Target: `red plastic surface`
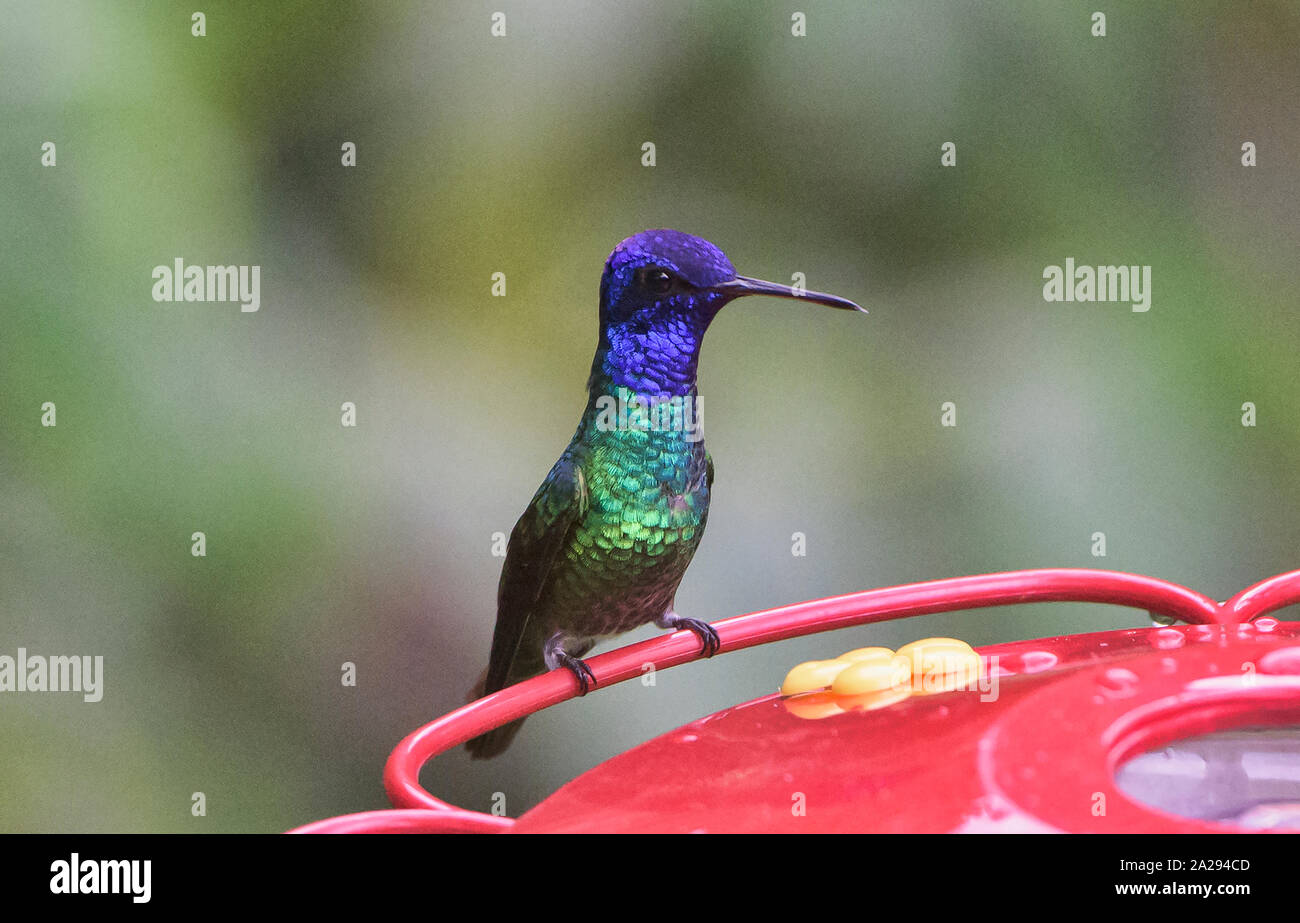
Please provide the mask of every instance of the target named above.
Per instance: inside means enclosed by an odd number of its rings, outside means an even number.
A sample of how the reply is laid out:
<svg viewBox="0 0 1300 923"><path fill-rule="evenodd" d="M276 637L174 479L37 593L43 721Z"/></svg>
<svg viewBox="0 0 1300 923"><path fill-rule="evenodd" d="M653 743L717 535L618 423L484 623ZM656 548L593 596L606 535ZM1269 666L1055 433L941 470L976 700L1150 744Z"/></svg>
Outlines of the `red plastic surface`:
<svg viewBox="0 0 1300 923"><path fill-rule="evenodd" d="M1052 569L957 578L875 590L795 605L715 622L724 652L810 633L942 611L1042 601L1078 601L1132 606L1202 626L1234 626L1300 600L1300 571L1279 575L1241 592L1222 605L1195 591L1150 577L1094 570ZM507 829L555 829L568 824L604 823L582 829L656 829L649 815L637 814L636 826L629 826L616 810L629 806L628 791L637 784L626 778L615 784L623 790L615 803L577 801L567 814L562 806L588 782L599 786L613 772L634 773L635 765L628 758L669 739L665 737L623 755L566 786L515 825L507 819L455 809L426 792L418 783L419 768L429 759L493 727L575 696L577 683L567 671L553 671L479 700L414 731L395 748L385 768L385 786L395 807L429 811L427 830L498 832ZM1006 697L946 723L954 737L936 743L920 722L937 720L926 707L947 708L946 719L956 710L968 708L957 700L941 704L938 700L968 693L939 695L929 703L913 698L868 717L877 734L891 733L888 764L874 762L884 750L879 744L859 750L848 760L851 786L860 792L880 791L898 825L887 829L943 829L944 817L926 815L947 793L936 796L934 787L926 790L918 803L896 801L902 793L889 782L908 761L893 744L901 741L929 752L931 763L938 764L963 747L987 754L994 743L983 740L996 716L1008 717L1021 699L1075 677L1062 675L1089 662L1095 667L1108 660L1106 635L1080 635L1049 641L1032 641L1000 646L998 650L1035 652L1034 664L1046 663L1042 654L1056 657L1056 664L1032 682L1028 668L1009 677ZM1285 713L1298 698L1294 685L1270 681L1244 698L1235 689L1223 694L1233 703L1201 701L1208 710L1194 708L1169 718L1160 731L1181 736L1212 724L1219 727L1240 722L1242 708L1266 718ZM682 631L597 656L588 661L601 688L640 675L643 663L652 662L661 670L699 657L699 640L690 632ZM989 766L977 761L977 777L991 784L978 811L961 824L988 822L1020 829L1070 829L1040 796L1030 807L1003 800L1000 764ZM1267 632L1251 629L1206 627L1199 630L1214 632L1215 645L1201 644L1195 628L1174 630L1194 642L1154 654L1149 644L1142 651L1153 661L1186 659L1189 670L1175 675L1192 678L1195 669L1212 669L1195 651L1246 646L1258 653L1263 634L1275 645L1292 636L1290 625ZM824 722L806 722L793 740L768 736L773 725L730 742L736 757L754 756L756 746L777 764L802 765L800 746L824 746L829 735ZM382 818L386 811L322 821L298 830L305 832L359 831L371 824L387 829L408 824ZM1060 711L1035 716L1037 708L1027 708L1023 720L1038 736L1066 726L1083 699ZM1143 670L1126 705L1115 704L1124 715L1143 702L1148 690L1178 697L1170 686L1161 686L1161 674ZM696 723L704 727L725 720L747 720L780 703L771 696ZM1142 809L1131 829L1167 829L1173 819ZM727 779L710 774L707 763L694 781L714 792L726 789ZM752 807L732 800L734 818L712 829L737 829L755 821L737 819ZM1139 725L1128 728L1124 744L1131 749L1131 740L1154 740L1158 736ZM1148 635L1171 628L1117 633L1144 645ZM1088 746L1109 747L1106 728L1087 726L1098 735ZM870 829L867 819L844 816L845 829ZM1030 769L1041 762L1035 753L1015 751ZM1065 751L1080 745L1080 738L1072 734L1060 742ZM970 786L955 782L954 801L962 801ZM834 764L822 763L818 772L835 777ZM1105 755L1112 768L1118 752L1112 745ZM786 747L780 754L770 749L783 739ZM694 800L681 811L696 811L700 804ZM884 810L883 803L867 802L873 810ZM1246 647L1224 656L1244 656ZM843 760L849 755L837 750L835 756ZM1075 695L1085 692L1081 680ZM586 812L580 821L572 811ZM844 718L858 720L867 716L853 715ZM435 816L454 811L456 816ZM1134 663L1143 658L1133 652Z"/></svg>
<svg viewBox="0 0 1300 923"><path fill-rule="evenodd" d="M515 832L1210 832L1226 827L1167 815L1127 798L1114 784L1113 769L1127 758L1177 738L1244 722L1257 726L1300 722L1300 674L1266 672L1267 656L1277 650L1300 656L1300 625L1267 620L1264 626L1188 626L1118 631L988 647L980 653L998 659L998 698L984 702L978 690L914 696L876 711L852 711L816 720L795 716L777 694L725 710L634 748L577 778L517 820ZM1260 666L1258 672L1242 672L1246 662Z"/></svg>

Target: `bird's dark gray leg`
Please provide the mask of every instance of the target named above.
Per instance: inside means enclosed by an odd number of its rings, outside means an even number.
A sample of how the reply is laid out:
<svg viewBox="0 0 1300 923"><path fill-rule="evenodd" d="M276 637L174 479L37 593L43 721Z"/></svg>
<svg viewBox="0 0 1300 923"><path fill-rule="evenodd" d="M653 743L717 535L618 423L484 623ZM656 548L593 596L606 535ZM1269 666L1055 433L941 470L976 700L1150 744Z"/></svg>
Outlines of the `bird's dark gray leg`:
<svg viewBox="0 0 1300 923"><path fill-rule="evenodd" d="M544 658L548 668L553 670L562 666L572 672L579 684L578 696L585 696L596 683L594 674L584 661L566 650L566 645L581 649L584 653L592 647L590 643L583 643L559 630L546 641L543 650Z"/></svg>
<svg viewBox="0 0 1300 923"><path fill-rule="evenodd" d="M681 616L670 608L656 622L656 626L667 629L684 629L692 631L700 638L703 644L703 653L705 657L711 657L720 651L720 639L716 631L709 623L695 619Z"/></svg>

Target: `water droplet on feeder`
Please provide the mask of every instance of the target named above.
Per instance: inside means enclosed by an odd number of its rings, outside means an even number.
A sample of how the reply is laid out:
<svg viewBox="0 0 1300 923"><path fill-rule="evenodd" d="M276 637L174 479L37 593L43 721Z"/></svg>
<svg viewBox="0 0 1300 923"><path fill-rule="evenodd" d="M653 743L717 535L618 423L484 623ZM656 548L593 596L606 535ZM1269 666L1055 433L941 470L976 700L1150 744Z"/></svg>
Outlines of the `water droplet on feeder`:
<svg viewBox="0 0 1300 923"><path fill-rule="evenodd" d="M1113 698L1121 698L1130 696L1134 694L1139 680L1137 675L1130 670L1119 667L1115 667L1105 670L1097 682L1104 695Z"/></svg>
<svg viewBox="0 0 1300 923"><path fill-rule="evenodd" d="M1183 633L1173 628L1165 628L1154 632L1151 637L1151 641L1154 647L1161 650L1170 650L1180 648L1187 642Z"/></svg>
<svg viewBox="0 0 1300 923"><path fill-rule="evenodd" d="M1258 671L1269 674L1294 675L1300 674L1300 645L1293 645L1270 651L1258 660Z"/></svg>
<svg viewBox="0 0 1300 923"><path fill-rule="evenodd" d="M1021 668L1024 674L1031 674L1045 671L1054 667L1058 662L1057 655L1049 651L1028 651L1021 655Z"/></svg>

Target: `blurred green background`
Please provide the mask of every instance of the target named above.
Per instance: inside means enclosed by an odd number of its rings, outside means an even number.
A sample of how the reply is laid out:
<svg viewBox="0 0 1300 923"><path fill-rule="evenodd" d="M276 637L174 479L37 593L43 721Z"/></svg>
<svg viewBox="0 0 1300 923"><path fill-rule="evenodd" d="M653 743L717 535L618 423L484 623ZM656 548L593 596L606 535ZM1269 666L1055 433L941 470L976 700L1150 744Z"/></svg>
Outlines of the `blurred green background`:
<svg viewBox="0 0 1300 923"><path fill-rule="evenodd" d="M104 701L69 695L0 694L0 831L275 831L333 814L386 806L379 777L388 750L410 730L458 705L488 656L500 562L490 536L508 531L576 426L595 337L598 273L613 244L643 227L671 226L713 239L743 273L839 293L869 306L866 319L768 299L737 303L715 322L700 367L707 437L718 470L708 534L677 598L680 612L711 620L809 598L938 577L1042 566L1097 566L1157 575L1223 598L1257 579L1300 566L1297 255L1300 238L1300 8L1294 2L1109 4L1106 38L1089 35L1094 3L816 3L197 3L7 3L0 41L0 629L0 653L103 654ZM1146 623L1141 612L1063 604L937 616L778 644L663 673L653 689L629 683L534 717L505 757L483 765L451 753L425 769L425 786L456 803L485 811L498 791L516 815L592 764L687 721L773 690L791 664L858 646L953 634L977 644ZM1043 302L1042 269L1065 261L1152 265L1153 307ZM260 264L262 307L153 302L151 269L178 256L193 264ZM357 402L358 427L340 427L341 402ZM939 427L942 402L957 403L958 427ZM790 36L792 11L807 12L807 38ZM492 11L507 12L507 37L490 37ZM957 143L957 167L939 167L942 142ZM42 402L58 404L57 428L40 426ZM508 297L489 296L494 271L507 273ZM194 530L207 532L207 558L189 554ZM1258 427L1240 425L1242 402L1258 404ZM340 685L342 662L357 663L358 687ZM357 167L340 166L342 142L357 143ZM1257 143L1259 166L1240 166L1245 140ZM57 167L39 165L45 140L57 142ZM206 38L190 36L193 10L206 12ZM1091 556L1092 532L1106 532L1108 557ZM807 534L807 557L791 556L792 532ZM645 140L657 144L657 166L640 165ZM207 795L207 817L190 816L195 791Z"/></svg>

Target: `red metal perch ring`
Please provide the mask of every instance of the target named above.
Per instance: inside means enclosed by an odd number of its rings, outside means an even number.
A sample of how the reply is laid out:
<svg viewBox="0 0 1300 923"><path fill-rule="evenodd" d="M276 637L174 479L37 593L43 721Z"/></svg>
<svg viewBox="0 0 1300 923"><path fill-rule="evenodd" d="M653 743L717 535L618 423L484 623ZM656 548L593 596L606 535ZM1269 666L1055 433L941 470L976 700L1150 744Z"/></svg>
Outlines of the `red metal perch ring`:
<svg viewBox="0 0 1300 923"><path fill-rule="evenodd" d="M801 603L714 622L723 653L818 632L939 612L1039 602L1081 602L1129 606L1194 624L1237 624L1300 601L1300 570L1286 573L1255 584L1223 603L1178 584L1140 575L1088 569L1043 569L954 578L872 590ZM576 696L579 687L571 672L557 670L537 676L464 706L412 732L392 751L384 770L385 789L396 810L347 815L296 828L293 832L500 832L513 826L512 819L460 809L437 799L419 784L419 771L430 759L484 732ZM691 631L681 631L601 654L587 661L600 689L641 675L647 662L662 670L699 658L700 640Z"/></svg>

